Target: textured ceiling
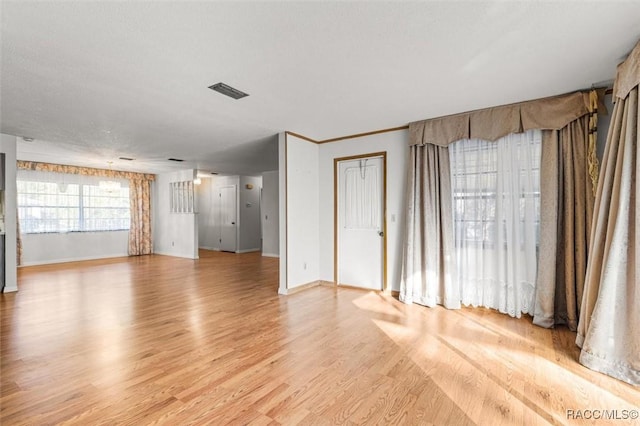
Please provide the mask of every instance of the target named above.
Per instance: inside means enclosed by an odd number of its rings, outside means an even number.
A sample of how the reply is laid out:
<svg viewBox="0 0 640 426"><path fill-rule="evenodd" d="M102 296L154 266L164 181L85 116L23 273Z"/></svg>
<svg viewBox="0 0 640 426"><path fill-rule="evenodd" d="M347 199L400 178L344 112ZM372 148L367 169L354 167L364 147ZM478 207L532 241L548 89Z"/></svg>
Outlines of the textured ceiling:
<svg viewBox="0 0 640 426"><path fill-rule="evenodd" d="M114 159L114 168L153 171L190 167L226 172L251 173L277 168L276 133L287 129L319 140L402 125L410 121L567 92L613 79L616 66L640 38L640 2L420 2L416 3L204 2L1 2L1 132L36 138L34 143L19 142L19 158L103 166ZM250 94L246 99L232 100L206 88L220 80ZM188 160L178 165L163 161L171 156ZM137 158L135 162L117 161L120 156Z"/></svg>

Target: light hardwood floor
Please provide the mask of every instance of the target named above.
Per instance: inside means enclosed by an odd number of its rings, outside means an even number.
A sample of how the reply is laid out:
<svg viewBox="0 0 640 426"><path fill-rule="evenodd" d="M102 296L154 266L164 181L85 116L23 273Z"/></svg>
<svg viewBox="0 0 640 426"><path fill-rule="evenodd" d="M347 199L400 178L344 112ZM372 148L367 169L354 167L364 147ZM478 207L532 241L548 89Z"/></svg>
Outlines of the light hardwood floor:
<svg viewBox="0 0 640 426"><path fill-rule="evenodd" d="M358 290L317 287L289 296L277 296L277 259L262 258L256 253L238 255L203 251L198 261L160 256L150 256L24 268L19 271L19 293L0 295L1 345L0 425L33 424L171 424L386 424L570 424L566 409L632 409L640 406L640 390L578 365L573 333L564 328L548 330L533 326L529 318L515 319L484 309L449 310L405 305L390 296Z"/></svg>

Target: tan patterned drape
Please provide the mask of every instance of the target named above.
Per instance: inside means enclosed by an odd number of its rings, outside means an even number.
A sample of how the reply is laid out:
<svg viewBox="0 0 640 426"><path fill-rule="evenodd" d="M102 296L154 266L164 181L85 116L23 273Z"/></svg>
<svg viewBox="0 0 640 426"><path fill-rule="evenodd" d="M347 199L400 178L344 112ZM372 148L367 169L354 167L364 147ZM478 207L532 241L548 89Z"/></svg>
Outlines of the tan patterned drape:
<svg viewBox="0 0 640 426"><path fill-rule="evenodd" d="M581 347L580 363L590 368L634 385L640 385L640 150L638 146L640 142L640 41L624 63L619 66L614 91L615 104L608 135L596 197L590 245L591 256L588 263L576 344Z"/></svg>
<svg viewBox="0 0 640 426"><path fill-rule="evenodd" d="M404 303L416 303L431 307L439 304L451 309L458 309L461 305L460 292L453 278L455 272L454 257L454 239L453 214L450 164L448 148L430 144L410 146L410 157L407 180L407 214L403 255L401 286L399 297Z"/></svg>
<svg viewBox="0 0 640 426"><path fill-rule="evenodd" d="M129 234L129 238L128 251L129 255L144 255L152 253L151 211L150 194L151 181L147 180L130 180L130 196L131 222Z"/></svg>
<svg viewBox="0 0 640 426"><path fill-rule="evenodd" d="M593 214L594 196L592 174L594 170L589 164L590 150L596 146L590 146L589 116L585 115L570 123L560 130L543 130L542 154L540 176L541 197L540 220L540 237L534 313L534 324L544 327L552 327L559 324L566 324L571 330L576 331L582 298L588 255L588 244Z"/></svg>
<svg viewBox="0 0 640 426"><path fill-rule="evenodd" d="M17 165L18 169L70 174L110 178L129 179L131 218L128 249L129 255L135 255L152 254L152 249L150 191L151 182L155 180L155 175L106 169L102 169L56 164L24 161L18 160ZM18 236L18 253L21 253L21 241Z"/></svg>
<svg viewBox="0 0 640 426"><path fill-rule="evenodd" d="M448 152L438 152L438 156L431 159L424 153L425 161L417 162L414 146L436 146L442 150L447 150L448 145L458 140L473 138L494 141L511 133L518 133L533 129L543 129L548 139L542 145L548 147L541 172L547 183L540 189L545 193L541 201L541 263L538 270L542 278L538 280L540 301L537 325L551 327L557 322L567 323L575 330L582 296L594 194L591 185L597 181L597 162L595 154L595 111L607 113L603 103L604 89L579 92L415 122L409 124L410 168L408 183L407 232L403 257L403 272L400 296L403 301L415 301L429 305L435 303L456 307L455 290L447 286L447 271L455 271L453 260L447 257L448 217L451 211L451 185L443 185L449 174ZM430 176L433 183L420 176Z"/></svg>
<svg viewBox="0 0 640 426"><path fill-rule="evenodd" d="M142 180L155 181L155 174L147 174L114 170L108 169L103 169L84 167L47 163L27 161L17 160L17 168L24 170L42 171L58 173L71 174L100 177L126 179L131 180Z"/></svg>
<svg viewBox="0 0 640 426"><path fill-rule="evenodd" d="M409 132L409 145L417 145L432 144L442 146L446 146L458 140L475 138L490 141L495 141L511 133L521 133L532 129L551 130L560 130L576 119L592 113L596 107L598 111L606 114L606 108L603 103L605 89L597 89L590 92L576 92L568 94L468 112L410 123ZM595 158L595 142L592 150Z"/></svg>

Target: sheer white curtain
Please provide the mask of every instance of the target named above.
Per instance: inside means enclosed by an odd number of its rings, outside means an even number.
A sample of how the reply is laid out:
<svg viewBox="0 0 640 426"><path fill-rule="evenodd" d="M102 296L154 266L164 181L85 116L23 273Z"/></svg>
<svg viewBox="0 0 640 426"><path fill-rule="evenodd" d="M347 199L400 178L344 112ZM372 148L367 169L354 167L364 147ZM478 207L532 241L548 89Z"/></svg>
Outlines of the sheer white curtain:
<svg viewBox="0 0 640 426"><path fill-rule="evenodd" d="M515 317L533 312L537 264L537 247L539 231L541 132L537 129L525 133L511 134L493 142L475 139L458 141L450 145L455 244L456 283L459 287L462 303L466 305L490 307Z"/></svg>

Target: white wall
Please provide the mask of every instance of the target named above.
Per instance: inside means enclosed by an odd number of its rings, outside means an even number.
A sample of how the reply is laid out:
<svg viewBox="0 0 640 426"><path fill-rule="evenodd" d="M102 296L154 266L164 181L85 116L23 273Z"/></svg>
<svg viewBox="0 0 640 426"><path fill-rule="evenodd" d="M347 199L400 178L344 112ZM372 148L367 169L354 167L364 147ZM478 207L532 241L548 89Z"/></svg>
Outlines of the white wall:
<svg viewBox="0 0 640 426"><path fill-rule="evenodd" d="M319 191L320 187L319 174L319 145L290 135L286 135L286 208L287 262L286 289L291 289L301 285L308 284L318 280L320 276L320 240Z"/></svg>
<svg viewBox="0 0 640 426"><path fill-rule="evenodd" d="M260 195L262 184L262 177L241 176L239 190L239 207L238 214L239 218L238 225L239 236L238 245L238 252L261 251L261 232L260 209ZM251 185L253 189L247 189L246 185Z"/></svg>
<svg viewBox="0 0 640 426"><path fill-rule="evenodd" d="M12 292L18 290L17 283L17 247L16 243L17 239L17 196L16 173L16 137L11 135L0 134L0 152L5 153L5 259L5 285L4 292Z"/></svg>
<svg viewBox="0 0 640 426"><path fill-rule="evenodd" d="M279 174L277 170L262 173L262 206L261 210L262 232L262 256L279 257L279 204Z"/></svg>
<svg viewBox="0 0 640 426"><path fill-rule="evenodd" d="M153 225L154 253L194 259L198 259L198 232L197 215L193 213L171 213L169 200L170 192L170 183L192 180L196 177L196 170L191 169L181 171L161 174L157 175L153 193L154 197L152 201L155 205L154 214L155 219Z"/></svg>
<svg viewBox="0 0 640 426"><path fill-rule="evenodd" d="M280 256L279 257L279 288L278 292L281 294L287 294L287 267L288 263L287 254L288 250L287 243L287 181L286 177L287 171L287 153L286 151L287 137L285 133L278 133L278 207L279 215L278 220L279 226L278 235Z"/></svg>
<svg viewBox="0 0 640 426"><path fill-rule="evenodd" d="M104 232L83 232L61 233L31 234L22 234L22 244L23 250L21 266L66 262L115 257L128 256L128 231L108 231Z"/></svg>
<svg viewBox="0 0 640 426"><path fill-rule="evenodd" d="M334 158L387 151L387 214L386 218L387 234L387 287L392 290L400 290L400 285L404 223L405 186L407 169L408 145L408 130L402 130L339 141L319 145L319 169L320 195L319 202L320 272L319 276L321 280L333 281L334 271L334 202L333 177Z"/></svg>

